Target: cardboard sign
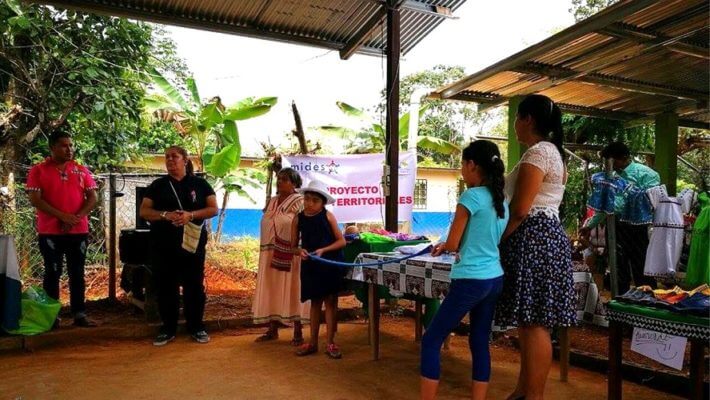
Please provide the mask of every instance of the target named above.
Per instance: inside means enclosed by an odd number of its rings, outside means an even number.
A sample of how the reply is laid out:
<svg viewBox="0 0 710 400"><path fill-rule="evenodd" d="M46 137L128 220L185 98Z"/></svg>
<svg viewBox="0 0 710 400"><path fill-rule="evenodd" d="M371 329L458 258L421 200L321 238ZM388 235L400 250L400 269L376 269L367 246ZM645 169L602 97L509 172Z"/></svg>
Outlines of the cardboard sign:
<svg viewBox="0 0 710 400"><path fill-rule="evenodd" d="M632 337L631 350L650 358L660 363L678 370L682 370L685 351L687 343L687 338L638 328L634 328Z"/></svg>

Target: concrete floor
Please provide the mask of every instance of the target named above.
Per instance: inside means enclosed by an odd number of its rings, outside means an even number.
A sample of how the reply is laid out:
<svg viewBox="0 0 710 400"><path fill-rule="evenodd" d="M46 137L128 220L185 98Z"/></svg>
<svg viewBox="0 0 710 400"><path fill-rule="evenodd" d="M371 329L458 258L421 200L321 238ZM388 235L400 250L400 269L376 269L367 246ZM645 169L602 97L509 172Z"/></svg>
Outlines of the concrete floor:
<svg viewBox="0 0 710 400"><path fill-rule="evenodd" d="M163 348L153 347L149 341L124 340L55 348L41 349L33 353L13 353L0 356L3 372L0 381L0 399L148 399L152 400L167 399L414 399L418 397L419 346L413 342L413 324L410 319L386 317L382 321L381 359L376 362L370 360L370 349L367 343L367 325L361 322L341 323L336 341L343 347L344 359L332 360L321 353L302 358L295 357L289 344L290 332L284 330L279 341L257 344L253 342L259 330L247 329L224 331L213 335L211 344L199 345L182 336ZM455 337L442 358L442 382L439 393L439 399L466 399L469 393L470 359L466 337ZM571 367L568 383L560 383L558 366L555 362L547 384L546 399L606 399L606 380L604 375ZM492 348L493 367L489 399L503 399L514 387L518 369L518 353L507 347ZM649 400L660 399L669 400L679 398L634 384L624 382L624 398Z"/></svg>

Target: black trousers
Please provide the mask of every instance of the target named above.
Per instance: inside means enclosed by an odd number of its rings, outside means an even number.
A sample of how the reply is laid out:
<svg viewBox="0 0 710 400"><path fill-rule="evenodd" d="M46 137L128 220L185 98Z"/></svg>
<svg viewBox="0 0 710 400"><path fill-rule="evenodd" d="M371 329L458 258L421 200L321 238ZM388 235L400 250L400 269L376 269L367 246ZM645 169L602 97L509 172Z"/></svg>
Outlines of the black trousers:
<svg viewBox="0 0 710 400"><path fill-rule="evenodd" d="M634 225L617 221L616 226L618 288L619 294L623 294L629 290L632 278L635 286L648 285L654 288L656 287L656 280L652 277L644 276L644 268L646 256L646 252L649 244L648 229L648 225Z"/></svg>
<svg viewBox="0 0 710 400"><path fill-rule="evenodd" d="M200 245L196 254L189 253L180 247L168 250L163 247L163 251L155 251L153 255L153 277L157 291L157 299L159 312L162 322L161 333L172 335L176 333L179 315L180 299L180 286L183 290L183 310L188 332L192 334L204 329L203 318L206 299L204 283L205 246Z"/></svg>
<svg viewBox="0 0 710 400"><path fill-rule="evenodd" d="M85 288L84 273L88 235L76 234L66 235L39 235L39 246L44 262L45 272L44 270L43 288L50 297L59 300L60 280L63 270L64 258L66 258L66 263L69 280L71 312L75 318L86 317L85 300Z"/></svg>

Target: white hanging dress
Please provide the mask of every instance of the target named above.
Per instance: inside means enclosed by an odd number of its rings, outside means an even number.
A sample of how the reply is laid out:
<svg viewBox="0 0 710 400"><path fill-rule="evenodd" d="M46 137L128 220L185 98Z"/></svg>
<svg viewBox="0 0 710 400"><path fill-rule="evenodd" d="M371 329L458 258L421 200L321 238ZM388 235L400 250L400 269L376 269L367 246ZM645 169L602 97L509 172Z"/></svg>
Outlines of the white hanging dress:
<svg viewBox="0 0 710 400"><path fill-rule="evenodd" d="M677 197L669 197L664 184L646 190L654 210L653 228L647 250L643 275L657 277L675 277L676 268L680 259L683 246L684 232L684 221L683 214L689 213L696 196L695 192L689 189L685 189Z"/></svg>

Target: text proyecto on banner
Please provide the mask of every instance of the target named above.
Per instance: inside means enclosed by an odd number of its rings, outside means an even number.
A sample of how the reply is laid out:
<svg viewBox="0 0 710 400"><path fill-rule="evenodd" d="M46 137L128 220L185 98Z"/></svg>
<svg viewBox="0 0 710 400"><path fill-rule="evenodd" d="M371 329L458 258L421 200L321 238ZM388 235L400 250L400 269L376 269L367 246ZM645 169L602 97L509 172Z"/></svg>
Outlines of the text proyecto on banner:
<svg viewBox="0 0 710 400"><path fill-rule="evenodd" d="M282 157L283 166L292 168L301 174L304 187L314 178L326 184L330 193L336 200L331 209L339 222L353 222L384 221L385 198L381 183L385 158L384 154L366 154L362 155L303 155ZM401 153L399 166L398 221L411 221L412 210L414 201L414 190L416 174L416 154L410 151Z"/></svg>

